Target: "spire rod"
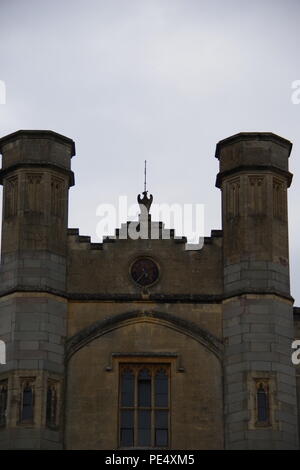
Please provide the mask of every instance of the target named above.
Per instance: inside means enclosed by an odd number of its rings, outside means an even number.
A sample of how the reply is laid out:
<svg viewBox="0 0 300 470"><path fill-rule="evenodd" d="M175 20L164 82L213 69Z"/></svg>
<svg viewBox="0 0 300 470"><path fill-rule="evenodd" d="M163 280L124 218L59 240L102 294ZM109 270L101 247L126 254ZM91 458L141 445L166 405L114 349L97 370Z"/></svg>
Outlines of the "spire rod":
<svg viewBox="0 0 300 470"><path fill-rule="evenodd" d="M147 160L145 160L144 163L144 188L143 195L142 199L139 193L137 199L139 205L141 209L141 214L142 214L145 207L146 207L148 216L153 199L153 195L151 194L149 198L147 195L148 191L147 190Z"/></svg>
<svg viewBox="0 0 300 470"><path fill-rule="evenodd" d="M144 192L146 192L146 173L147 169L146 164L147 166L147 162L145 159L144 174Z"/></svg>

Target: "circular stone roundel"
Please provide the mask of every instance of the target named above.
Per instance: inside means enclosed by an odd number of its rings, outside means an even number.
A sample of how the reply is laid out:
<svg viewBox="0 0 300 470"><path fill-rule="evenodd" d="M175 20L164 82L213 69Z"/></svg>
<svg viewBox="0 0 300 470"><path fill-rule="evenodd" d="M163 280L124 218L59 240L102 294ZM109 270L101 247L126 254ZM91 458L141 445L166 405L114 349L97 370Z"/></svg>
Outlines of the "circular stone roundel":
<svg viewBox="0 0 300 470"><path fill-rule="evenodd" d="M141 286L149 286L153 284L158 279L159 275L159 269L157 265L151 258L144 257L138 259L131 264L130 272L131 276L135 283Z"/></svg>

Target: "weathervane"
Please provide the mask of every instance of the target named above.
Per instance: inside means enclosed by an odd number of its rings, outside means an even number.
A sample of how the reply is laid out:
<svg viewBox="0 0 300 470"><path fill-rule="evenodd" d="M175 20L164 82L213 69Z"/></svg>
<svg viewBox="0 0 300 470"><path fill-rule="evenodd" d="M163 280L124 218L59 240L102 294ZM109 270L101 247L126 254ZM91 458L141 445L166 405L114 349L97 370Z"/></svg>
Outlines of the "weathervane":
<svg viewBox="0 0 300 470"><path fill-rule="evenodd" d="M145 159L144 166L144 186L143 197L142 199L139 193L137 199L137 200L141 210L141 214L144 210L142 206L146 207L147 211L147 213L149 213L153 198L152 194L151 193L149 199L147 195L148 192L146 188L147 186L147 162Z"/></svg>

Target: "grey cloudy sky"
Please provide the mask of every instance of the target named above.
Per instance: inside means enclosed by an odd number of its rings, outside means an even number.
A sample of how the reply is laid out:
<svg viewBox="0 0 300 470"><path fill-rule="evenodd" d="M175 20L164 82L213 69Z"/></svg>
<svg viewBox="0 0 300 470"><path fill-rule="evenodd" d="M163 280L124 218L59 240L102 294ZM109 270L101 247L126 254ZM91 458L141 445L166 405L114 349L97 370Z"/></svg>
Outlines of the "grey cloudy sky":
<svg viewBox="0 0 300 470"><path fill-rule="evenodd" d="M158 203L205 203L205 232L221 227L220 192L214 187L218 164L214 156L216 141L241 131L271 131L291 140L294 145L289 166L294 175L293 185L289 194L290 241L292 292L300 305L300 234L299 211L300 189L300 105L291 104L292 82L300 78L299 48L300 40L300 0L111 0L53 0L48 2L39 0L0 0L0 79L5 81L7 89L7 105L0 105L1 136L19 129L50 129L75 139L77 154L72 160L77 184L70 191L69 227L80 227L80 234L91 235L96 242L97 206L101 203L117 203L118 195L127 195L130 204L135 202L137 193L143 189L143 161L148 160L149 188Z"/></svg>

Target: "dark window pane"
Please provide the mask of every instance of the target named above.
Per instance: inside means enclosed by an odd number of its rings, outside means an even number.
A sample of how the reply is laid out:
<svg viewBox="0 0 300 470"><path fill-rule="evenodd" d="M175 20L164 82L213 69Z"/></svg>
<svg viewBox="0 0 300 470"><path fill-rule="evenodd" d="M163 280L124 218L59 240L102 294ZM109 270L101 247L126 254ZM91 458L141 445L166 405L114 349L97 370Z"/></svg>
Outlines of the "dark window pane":
<svg viewBox="0 0 300 470"><path fill-rule="evenodd" d="M51 424L52 406L52 391L51 387L48 387L47 394L47 403L46 418L47 424Z"/></svg>
<svg viewBox="0 0 300 470"><path fill-rule="evenodd" d="M147 369L143 369L139 374L138 379L138 406L149 407L151 407L151 376L148 370Z"/></svg>
<svg viewBox="0 0 300 470"><path fill-rule="evenodd" d="M48 386L47 393L47 397L46 418L46 422L48 426L54 426L58 423L56 423L57 399L57 395L56 390L54 386Z"/></svg>
<svg viewBox="0 0 300 470"><path fill-rule="evenodd" d="M160 428L164 429L168 428L168 411L156 411L155 416L155 421L156 419L155 426L158 430Z"/></svg>
<svg viewBox="0 0 300 470"><path fill-rule="evenodd" d="M33 418L33 412L32 407L26 406L24 406L22 412L22 421L29 420L31 421Z"/></svg>
<svg viewBox="0 0 300 470"><path fill-rule="evenodd" d="M159 370L161 371L158 371L155 377L155 406L160 407L168 407L168 377L164 370Z"/></svg>
<svg viewBox="0 0 300 470"><path fill-rule="evenodd" d="M139 426L138 435L138 445L143 446L150 446L151 444L151 411L144 410L140 410L138 413L138 428Z"/></svg>
<svg viewBox="0 0 300 470"><path fill-rule="evenodd" d="M158 407L168 407L168 396L167 394L161 395L163 394L156 394L156 401L155 405Z"/></svg>
<svg viewBox="0 0 300 470"><path fill-rule="evenodd" d="M5 384L1 386L0 387L0 424L1 426L5 425L6 417L7 399L7 385Z"/></svg>
<svg viewBox="0 0 300 470"><path fill-rule="evenodd" d="M150 407L151 405L151 382L147 383L141 382L139 384L139 406Z"/></svg>
<svg viewBox="0 0 300 470"><path fill-rule="evenodd" d="M23 392L23 405L28 406L32 404L32 391L31 387L26 387Z"/></svg>
<svg viewBox="0 0 300 470"><path fill-rule="evenodd" d="M269 416L268 415L268 398L267 393L264 388L262 383L260 385L257 391L257 397L258 417L258 421L260 422L264 422L268 421Z"/></svg>
<svg viewBox="0 0 300 470"><path fill-rule="evenodd" d="M146 446L151 446L151 430L149 429L139 429L138 434L138 445L141 446L145 447Z"/></svg>
<svg viewBox="0 0 300 470"><path fill-rule="evenodd" d="M23 391L22 415L21 416L22 421L25 420L33 420L33 391L31 386L26 386Z"/></svg>
<svg viewBox="0 0 300 470"><path fill-rule="evenodd" d="M145 368L141 370L139 374L139 380L151 380L151 376L150 371L146 368Z"/></svg>
<svg viewBox="0 0 300 470"><path fill-rule="evenodd" d="M46 417L47 423L50 422L51 418L51 411L52 395L52 391L51 387L48 387L47 394L47 402L46 413Z"/></svg>
<svg viewBox="0 0 300 470"><path fill-rule="evenodd" d="M140 410L139 413L139 428L147 429L151 427L151 412L146 410Z"/></svg>
<svg viewBox="0 0 300 470"><path fill-rule="evenodd" d="M121 415L121 427L124 428L133 428L134 424L134 412L130 410L122 410Z"/></svg>
<svg viewBox="0 0 300 470"><path fill-rule="evenodd" d="M162 430L160 429L161 430L156 430L155 435L155 445L161 447L166 447L168 444L168 431L163 429Z"/></svg>
<svg viewBox="0 0 300 470"><path fill-rule="evenodd" d="M168 393L168 377L164 370L159 370L156 374L155 379L156 377L156 391L159 393Z"/></svg>
<svg viewBox="0 0 300 470"><path fill-rule="evenodd" d="M122 429L121 427L121 446L128 447L128 446L132 447L134 444L134 438L133 429Z"/></svg>
<svg viewBox="0 0 300 470"><path fill-rule="evenodd" d="M127 370L122 373L122 381L121 388L122 392L121 397L121 406L126 406L130 407L134 406L134 376L132 372L128 370Z"/></svg>

